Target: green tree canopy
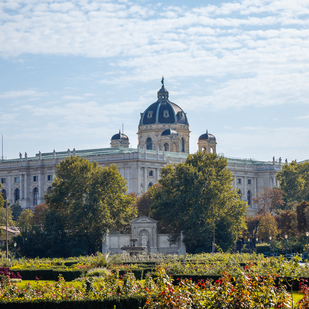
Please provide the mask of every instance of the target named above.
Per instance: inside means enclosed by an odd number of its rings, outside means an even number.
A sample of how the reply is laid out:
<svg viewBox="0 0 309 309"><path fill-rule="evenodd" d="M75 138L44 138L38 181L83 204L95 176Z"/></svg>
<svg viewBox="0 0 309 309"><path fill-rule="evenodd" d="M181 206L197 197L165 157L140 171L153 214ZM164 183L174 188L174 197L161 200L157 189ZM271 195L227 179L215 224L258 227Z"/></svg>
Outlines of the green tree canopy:
<svg viewBox="0 0 309 309"><path fill-rule="evenodd" d="M0 206L0 226L5 226L6 224L6 208L5 208L2 206ZM15 222L14 222L12 214L12 211L10 207L8 207L8 226L15 226Z"/></svg>
<svg viewBox="0 0 309 309"><path fill-rule="evenodd" d="M25 231L29 231L31 227L33 215L33 212L29 209L25 209L19 216L18 220L17 221L17 225L20 229L21 232Z"/></svg>
<svg viewBox="0 0 309 309"><path fill-rule="evenodd" d="M58 220L57 225L61 224L63 228L58 228L58 231L63 231L70 239L77 239L78 245L86 249L85 251L89 253L100 249L103 234L108 230L120 230L126 227L132 219L136 216L136 212L133 206L133 198L126 194L127 188L126 183L114 164L104 168L104 169L95 162L92 163L83 158L72 156L62 161L57 167L56 176L52 185L52 189L44 196L52 215L47 216L46 220ZM47 221L46 225L51 227Z"/></svg>
<svg viewBox="0 0 309 309"><path fill-rule="evenodd" d="M309 202L309 162L299 163L292 161L291 163L283 165L282 171L278 172L276 177L280 185L280 189L285 192L284 199L287 202L297 201L299 203L304 200Z"/></svg>
<svg viewBox="0 0 309 309"><path fill-rule="evenodd" d="M269 236L271 236L274 240L278 233L278 229L276 220L275 216L273 216L268 212L267 211L264 215L260 215L259 218L260 218L259 223L258 232L257 230L257 235L259 239L264 241L265 242L269 242Z"/></svg>
<svg viewBox="0 0 309 309"><path fill-rule="evenodd" d="M205 152L199 152L193 155L189 155L185 162L178 164L173 167L169 165L162 168L159 182L162 186L151 189L153 197L150 214L154 218L159 220L161 228L171 235L174 242L182 231L184 235L184 242L187 248L188 252L194 252L210 250L212 243L214 230L216 237L216 243L224 250L234 247L237 237L245 227L246 203L242 202L232 184L233 177L230 171L226 170L227 160L214 154L205 154Z"/></svg>
<svg viewBox="0 0 309 309"><path fill-rule="evenodd" d="M135 203L137 208L138 214L138 216L149 216L149 214L150 208L153 202L153 197L151 193L151 190L147 190L146 192L139 197L136 198ZM156 184L152 187L156 187L161 186L158 184Z"/></svg>

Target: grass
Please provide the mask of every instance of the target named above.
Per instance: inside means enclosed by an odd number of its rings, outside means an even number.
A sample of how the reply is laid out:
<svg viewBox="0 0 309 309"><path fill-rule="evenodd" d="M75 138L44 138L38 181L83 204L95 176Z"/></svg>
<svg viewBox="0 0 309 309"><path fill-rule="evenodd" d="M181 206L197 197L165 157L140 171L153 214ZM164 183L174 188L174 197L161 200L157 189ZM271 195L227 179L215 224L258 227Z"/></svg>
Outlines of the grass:
<svg viewBox="0 0 309 309"><path fill-rule="evenodd" d="M37 282L41 284L53 284L57 281L47 280L38 280L40 281L32 280L24 280L20 282L16 282L17 286L17 287L22 288L26 287L30 282L30 284L34 288L37 283ZM81 282L73 281L71 282L67 282L73 285L75 287L82 287L82 283Z"/></svg>

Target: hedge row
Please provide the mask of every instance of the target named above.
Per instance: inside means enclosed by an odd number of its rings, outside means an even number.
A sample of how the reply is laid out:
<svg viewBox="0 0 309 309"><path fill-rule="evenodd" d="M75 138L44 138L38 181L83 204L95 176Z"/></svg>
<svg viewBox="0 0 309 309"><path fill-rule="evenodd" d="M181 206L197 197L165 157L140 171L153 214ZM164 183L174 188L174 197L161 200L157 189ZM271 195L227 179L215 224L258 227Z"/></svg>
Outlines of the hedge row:
<svg viewBox="0 0 309 309"><path fill-rule="evenodd" d="M127 273L133 273L135 277L137 280L141 280L145 278L148 272L149 273L152 275L154 275L155 271L155 268L143 268L141 269L131 269L127 271L125 270L120 270L119 272L119 276L122 276Z"/></svg>
<svg viewBox="0 0 309 309"><path fill-rule="evenodd" d="M14 269L15 272L19 272L19 273L22 277L23 280L36 280L37 278L40 280L58 280L60 274L65 280L66 281L71 281L77 278L82 277L85 275L85 271L81 270L70 270L52 269L48 269L33 268L29 269Z"/></svg>
<svg viewBox="0 0 309 309"><path fill-rule="evenodd" d="M102 309L112 309L116 308L119 309L134 309L143 308L145 304L146 300L144 297L132 297L130 298L96 300L74 301L76 300L68 301L57 301L49 302L45 301L13 302L0 302L0 306L5 305L5 309L63 309L95 309L99 308Z"/></svg>

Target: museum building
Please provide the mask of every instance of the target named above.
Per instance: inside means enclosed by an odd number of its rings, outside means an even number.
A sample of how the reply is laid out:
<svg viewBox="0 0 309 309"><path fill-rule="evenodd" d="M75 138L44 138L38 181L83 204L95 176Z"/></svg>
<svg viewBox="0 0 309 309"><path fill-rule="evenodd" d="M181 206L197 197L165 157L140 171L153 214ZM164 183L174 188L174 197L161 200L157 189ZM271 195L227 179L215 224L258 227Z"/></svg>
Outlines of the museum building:
<svg viewBox="0 0 309 309"><path fill-rule="evenodd" d="M29 157L20 153L18 158L0 161L0 180L2 187L2 196L12 204L18 202L24 208L32 208L36 205L44 202L44 195L51 188L57 165L65 158L74 155L87 159L91 162L95 161L103 167L115 163L128 185L128 193L136 193L140 195L146 192L149 187L157 183L160 176L160 170L164 165L184 162L189 154L189 147L190 133L187 115L178 105L169 100L169 93L163 85L157 94L157 100L148 107L141 115L138 127L138 148L130 148L129 137L120 131L111 138L110 148L79 150L74 149L65 151L44 153L39 152L35 157ZM277 161L260 161L249 159L227 158L228 166L234 177L233 185L238 191L242 199L248 203L248 214L253 214L257 211L251 201L254 196L261 193L265 187L274 187L278 186L275 176L282 167L281 159ZM205 151L209 153L216 153L217 142L215 136L207 131L199 137L197 142L199 151Z"/></svg>

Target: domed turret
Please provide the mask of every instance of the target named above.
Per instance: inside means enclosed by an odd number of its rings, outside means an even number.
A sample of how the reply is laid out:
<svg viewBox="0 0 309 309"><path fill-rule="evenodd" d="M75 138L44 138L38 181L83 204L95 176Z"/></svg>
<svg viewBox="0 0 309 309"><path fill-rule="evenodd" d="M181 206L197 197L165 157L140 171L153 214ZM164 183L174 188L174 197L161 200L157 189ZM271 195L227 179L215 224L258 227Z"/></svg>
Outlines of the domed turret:
<svg viewBox="0 0 309 309"><path fill-rule="evenodd" d="M205 131L207 132L203 134L199 137L198 142L198 150L200 151L204 151L207 153L216 153L216 144L217 144L215 136L212 134L208 133L208 130Z"/></svg>
<svg viewBox="0 0 309 309"><path fill-rule="evenodd" d="M139 144L142 148L146 147L146 149L153 150L157 149L162 150L166 148L166 140L163 141L163 137L172 136L173 140L168 143L172 151L189 153L189 123L186 114L181 107L169 100L169 93L164 86L164 78L161 79L162 87L157 93L157 101L151 104L141 115L138 131L138 136ZM174 129L169 129L171 125Z"/></svg>
<svg viewBox="0 0 309 309"><path fill-rule="evenodd" d="M120 130L118 131L120 132L112 136L111 141L111 147L114 148L121 147L128 148L130 143L129 144L129 140L128 136L123 133L122 134Z"/></svg>

